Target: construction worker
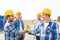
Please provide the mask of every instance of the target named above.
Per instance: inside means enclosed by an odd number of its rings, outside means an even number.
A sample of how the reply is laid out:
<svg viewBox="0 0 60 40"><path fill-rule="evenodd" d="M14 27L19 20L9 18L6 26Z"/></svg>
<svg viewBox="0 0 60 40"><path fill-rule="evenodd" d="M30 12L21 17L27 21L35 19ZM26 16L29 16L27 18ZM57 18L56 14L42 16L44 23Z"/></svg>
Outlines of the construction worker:
<svg viewBox="0 0 60 40"><path fill-rule="evenodd" d="M40 40L58 40L59 36L58 31L58 27L59 27L57 23L53 22L50 18L50 17L52 13L50 9L46 8L44 9L43 9L42 13L42 17L44 20L44 22L39 26L35 29L34 30L30 30L28 26L28 28L30 31L28 33L36 34L37 33L40 31ZM26 31L27 31L27 30L26 29Z"/></svg>
<svg viewBox="0 0 60 40"><path fill-rule="evenodd" d="M17 31L22 32L20 31L24 31L24 22L22 21L21 12L19 10L16 14L16 20L14 21ZM22 34L17 34L20 35L16 37L17 39L18 40L24 40L24 33Z"/></svg>
<svg viewBox="0 0 60 40"><path fill-rule="evenodd" d="M34 29L40 25L42 24L41 16L42 16L41 12L38 12L37 15L37 20L34 21ZM40 34L38 33L34 36L36 36L36 40L40 40ZM31 33L30 32L30 34L31 34ZM33 34L32 33L32 35L33 35Z"/></svg>
<svg viewBox="0 0 60 40"><path fill-rule="evenodd" d="M16 29L13 21L14 19L14 12L11 10L7 10L4 15L6 17L7 21L4 27L5 36L5 40L16 40L15 36L16 32Z"/></svg>
<svg viewBox="0 0 60 40"><path fill-rule="evenodd" d="M34 23L34 29L40 25L42 24L41 15L42 17L41 12L40 12L38 13L37 14L37 19ZM38 32L36 35L36 40L40 40L40 34Z"/></svg>

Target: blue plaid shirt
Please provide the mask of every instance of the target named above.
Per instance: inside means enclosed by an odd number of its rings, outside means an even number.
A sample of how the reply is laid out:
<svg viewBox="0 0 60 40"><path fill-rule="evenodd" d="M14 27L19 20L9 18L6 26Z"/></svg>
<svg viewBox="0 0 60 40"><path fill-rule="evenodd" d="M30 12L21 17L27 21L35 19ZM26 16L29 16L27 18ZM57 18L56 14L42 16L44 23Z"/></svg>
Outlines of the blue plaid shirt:
<svg viewBox="0 0 60 40"><path fill-rule="evenodd" d="M41 35L44 35L44 33L40 33L43 31L40 30L44 30L43 27L44 27L44 23L41 23L43 24L39 26L35 29L30 31L32 35L33 34L39 33L38 32L39 30L40 34L40 40L53 40L58 40L59 36L58 31L58 24L54 22L50 21L48 26L47 27L45 32L45 38L43 39L43 36Z"/></svg>
<svg viewBox="0 0 60 40"><path fill-rule="evenodd" d="M16 28L19 33L20 33L20 22L22 26L22 30L24 30L24 24L22 20L19 21L17 18L14 22ZM22 35L17 33L18 36L20 36Z"/></svg>
<svg viewBox="0 0 60 40"><path fill-rule="evenodd" d="M15 26L13 22L9 23L7 22L4 27L5 36L5 40L16 40L16 38L15 38L17 33L19 32L17 31L16 30Z"/></svg>
<svg viewBox="0 0 60 40"><path fill-rule="evenodd" d="M34 29L38 26L42 24L43 20L38 20L40 21L35 21L34 24ZM40 33L37 33L36 36L40 36Z"/></svg>

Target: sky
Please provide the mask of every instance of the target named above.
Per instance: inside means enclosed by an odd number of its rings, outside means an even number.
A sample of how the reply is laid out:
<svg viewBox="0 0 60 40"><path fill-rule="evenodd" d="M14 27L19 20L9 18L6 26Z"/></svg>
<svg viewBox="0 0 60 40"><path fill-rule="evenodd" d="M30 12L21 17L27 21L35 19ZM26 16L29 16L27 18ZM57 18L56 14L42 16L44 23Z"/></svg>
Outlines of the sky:
<svg viewBox="0 0 60 40"><path fill-rule="evenodd" d="M44 8L48 8L52 10L52 11L51 19L55 20L53 19L57 19L58 16L60 16L60 0L0 0L0 15L4 15L4 12L7 10L12 9L14 12L15 13L18 11L20 11L22 14L23 19L28 20L36 19L36 15L37 13L42 11Z"/></svg>

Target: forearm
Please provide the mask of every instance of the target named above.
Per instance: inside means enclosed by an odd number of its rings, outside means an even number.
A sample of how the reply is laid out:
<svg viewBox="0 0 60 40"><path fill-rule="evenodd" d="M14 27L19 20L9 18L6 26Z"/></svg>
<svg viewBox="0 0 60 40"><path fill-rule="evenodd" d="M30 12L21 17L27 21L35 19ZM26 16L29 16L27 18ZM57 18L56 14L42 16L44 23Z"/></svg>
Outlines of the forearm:
<svg viewBox="0 0 60 40"><path fill-rule="evenodd" d="M34 35L38 33L39 32L39 28L38 30L36 29L32 30L31 29L28 33L32 35Z"/></svg>
<svg viewBox="0 0 60 40"><path fill-rule="evenodd" d="M54 30L54 40L58 40L59 38L59 26L57 24L53 27L55 27Z"/></svg>
<svg viewBox="0 0 60 40"><path fill-rule="evenodd" d="M59 36L59 35L55 30L54 36L54 40L58 40Z"/></svg>

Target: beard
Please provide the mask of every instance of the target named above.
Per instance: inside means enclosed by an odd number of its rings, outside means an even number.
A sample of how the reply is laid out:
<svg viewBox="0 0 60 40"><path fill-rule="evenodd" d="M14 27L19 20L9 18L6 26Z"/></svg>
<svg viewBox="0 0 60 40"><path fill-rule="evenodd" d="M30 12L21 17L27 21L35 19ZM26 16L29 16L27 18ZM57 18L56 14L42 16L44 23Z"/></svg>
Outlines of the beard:
<svg viewBox="0 0 60 40"><path fill-rule="evenodd" d="M10 21L13 22L13 20Z"/></svg>

